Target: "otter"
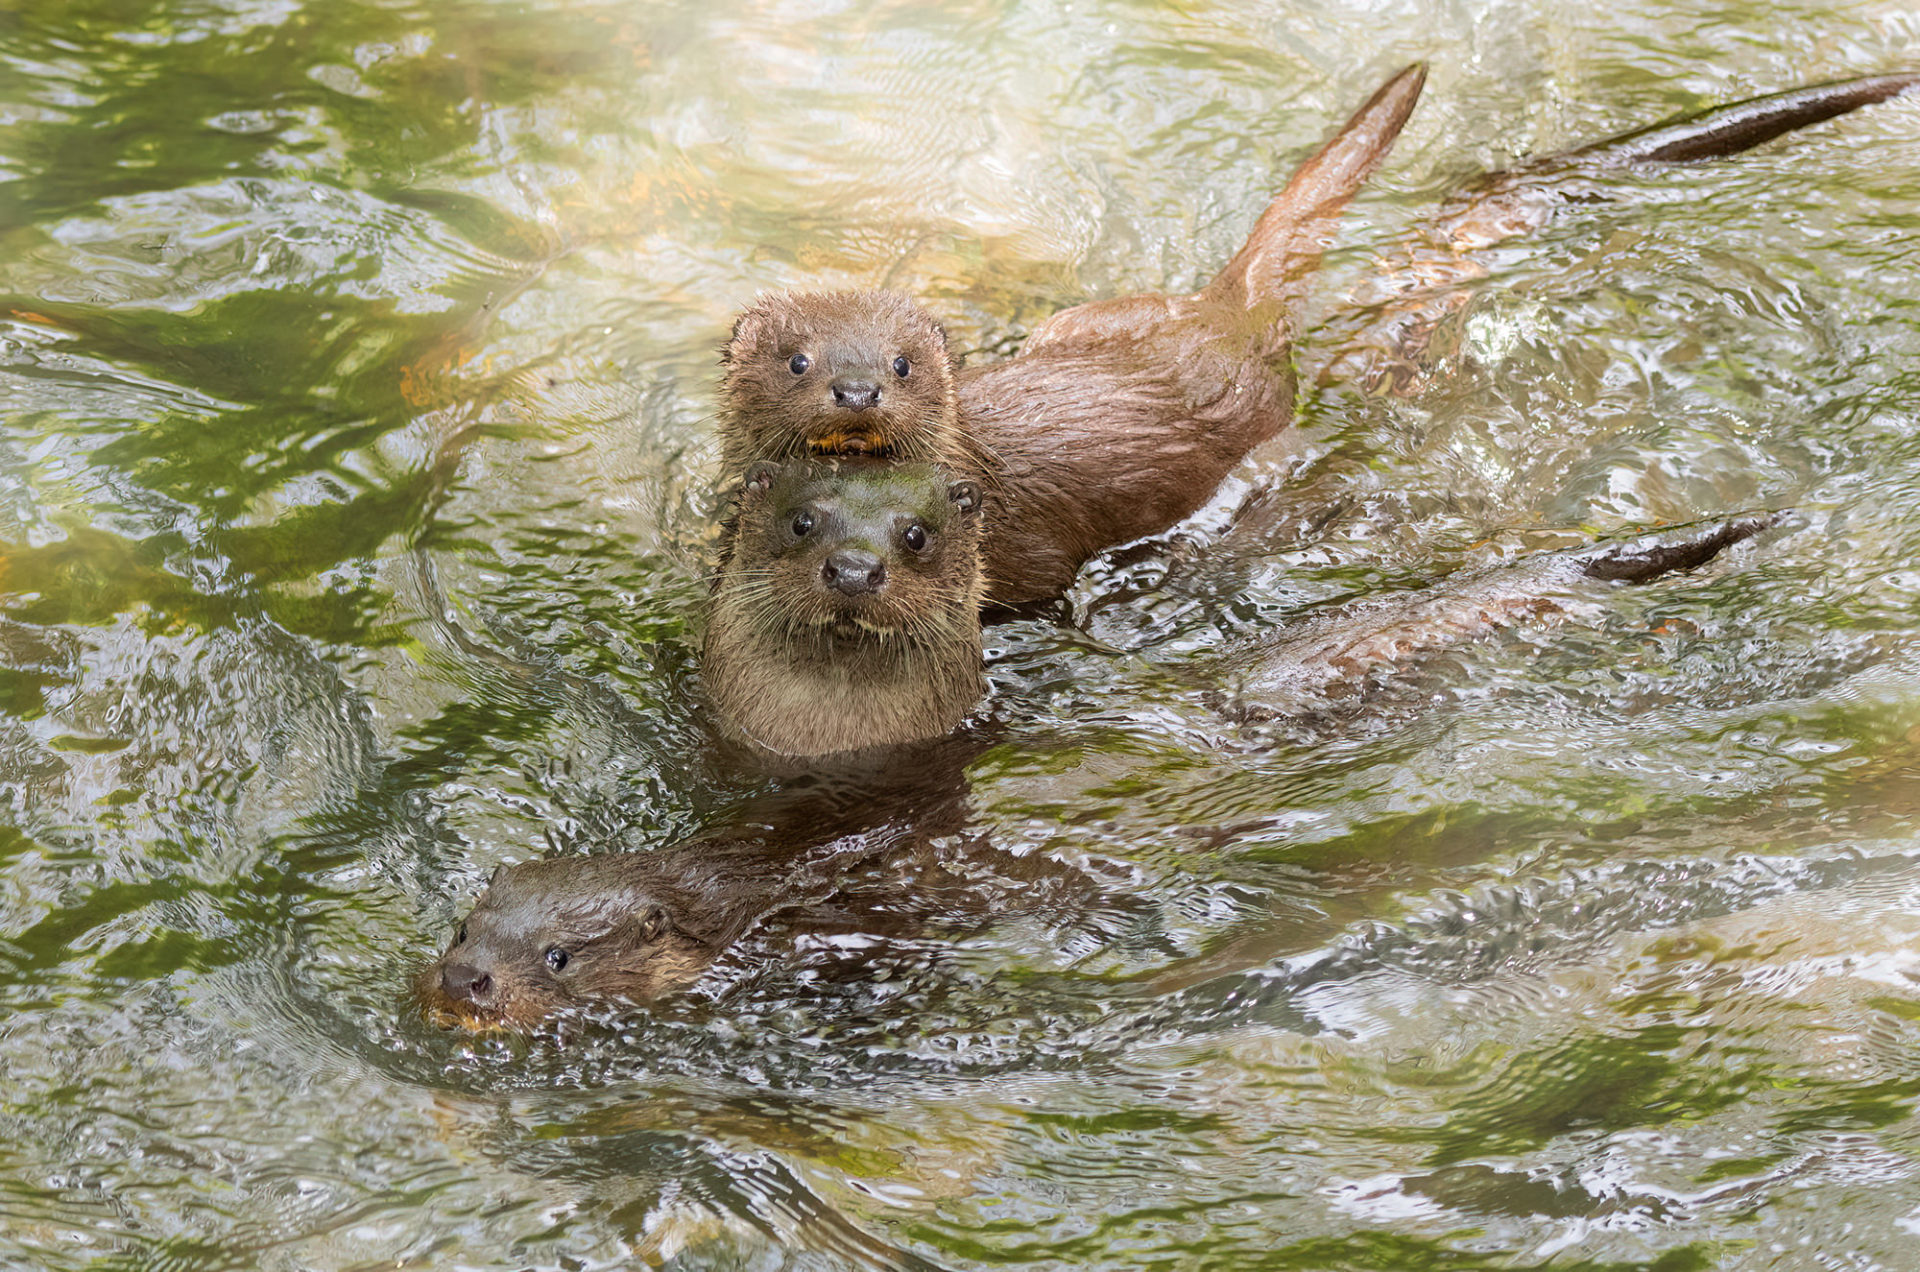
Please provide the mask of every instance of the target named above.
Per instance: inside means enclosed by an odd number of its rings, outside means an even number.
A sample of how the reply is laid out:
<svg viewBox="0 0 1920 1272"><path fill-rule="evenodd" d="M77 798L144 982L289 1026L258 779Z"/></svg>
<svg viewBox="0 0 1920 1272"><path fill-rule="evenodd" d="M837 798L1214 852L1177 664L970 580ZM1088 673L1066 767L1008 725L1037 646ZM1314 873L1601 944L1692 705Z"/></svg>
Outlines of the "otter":
<svg viewBox="0 0 1920 1272"><path fill-rule="evenodd" d="M917 933L930 921L976 925L1007 903L1002 889L981 885L970 867L963 878L926 859L930 832L898 825L807 844L799 834L707 835L656 850L548 857L499 868L442 953L414 977L414 996L428 1022L442 1027L529 1033L570 1010L651 1005L692 990L724 956L750 946L776 960L793 957L792 937L844 933L879 939ZM918 867L904 874L888 869L908 860ZM1025 863L1009 858L1000 863L1032 873ZM858 975L858 962L842 970Z"/></svg>
<svg viewBox="0 0 1920 1272"><path fill-rule="evenodd" d="M1245 243L1208 285L1188 295L1134 295L1071 307L1048 318L1012 359L956 369L937 321L906 296L884 291L773 294L740 313L722 355L721 432L726 471L736 473L753 460L842 453L940 464L981 484L986 497L984 559L989 604L1004 609L1059 596L1095 552L1165 529L1197 510L1247 452L1291 423L1295 393L1290 325L1342 208L1386 154L1419 97L1426 69L1416 64L1393 77L1297 172L1262 214ZM1920 75L1902 74L1839 82L1729 105L1493 175L1441 211L1433 249L1412 254L1368 317L1372 329L1346 352L1399 358L1447 306L1432 289L1472 276L1468 254L1538 226L1571 197L1594 197L1591 178L1628 165L1685 162L1734 154L1789 131L1913 89Z"/></svg>
<svg viewBox="0 0 1920 1272"><path fill-rule="evenodd" d="M499 868L441 953L413 977L413 997L429 1021L444 1027L529 1033L572 1011L650 1005L681 995L724 994L736 984L729 973L803 964L810 978L859 979L870 965L876 945L937 930L972 930L1012 910L1054 921L1157 922L1156 912L1108 889L1086 864L997 850L970 829L966 768L985 748L974 738L918 748L912 765L821 774L753 796L714 830L655 849L558 855ZM843 943L807 940L832 934L864 938Z"/></svg>
<svg viewBox="0 0 1920 1272"><path fill-rule="evenodd" d="M984 694L980 612L986 580L980 557L982 496L979 485L929 465L840 460L756 463L746 474L730 522L729 544L712 587L701 669L706 692L728 734L774 755L810 757L941 737L958 725Z"/></svg>
<svg viewBox="0 0 1920 1272"><path fill-rule="evenodd" d="M692 985L753 915L752 899L718 894L697 875L667 869L650 853L542 859L496 870L485 894L456 930L446 950L415 977L415 993L428 1019L442 1026L529 1032L567 1007L609 1001L648 1003Z"/></svg>
<svg viewBox="0 0 1920 1272"><path fill-rule="evenodd" d="M694 989L724 956L756 941L775 946L783 935L835 933L885 939L937 926L973 928L1013 909L1079 922L1102 910L1132 923L1150 909L1043 855L999 852L967 829L964 766L980 749L970 743L937 747L857 800L833 783L774 793L735 820L739 828L655 850L555 857L502 867L441 955L417 974L413 990L428 1019L443 1026L531 1032L569 1010L624 1005L646 1006ZM1368 674L1520 622L1560 622L1597 608L1583 590L1603 582L1638 584L1701 565L1780 521L1785 514L1769 512L1594 548L1542 553L1515 565L1472 573L1411 595L1379 599L1251 647L1227 662L1250 675L1227 712L1243 721L1322 711L1330 699L1360 696ZM847 971L857 975L867 942L849 942Z"/></svg>

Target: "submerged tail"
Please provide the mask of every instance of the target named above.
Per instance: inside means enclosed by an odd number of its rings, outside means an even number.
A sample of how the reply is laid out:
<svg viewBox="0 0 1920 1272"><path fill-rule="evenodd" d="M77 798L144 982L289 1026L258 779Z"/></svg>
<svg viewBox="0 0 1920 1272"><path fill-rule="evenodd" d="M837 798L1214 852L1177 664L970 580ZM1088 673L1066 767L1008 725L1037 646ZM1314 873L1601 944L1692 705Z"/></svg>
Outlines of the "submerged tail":
<svg viewBox="0 0 1920 1272"><path fill-rule="evenodd" d="M1202 293L1219 300L1237 299L1249 306L1269 301L1291 300L1299 284L1317 265L1333 233L1333 223L1360 185L1385 157L1413 109L1426 79L1426 65L1417 63L1404 69L1375 93L1330 141L1302 165L1261 216L1245 244Z"/></svg>
<svg viewBox="0 0 1920 1272"><path fill-rule="evenodd" d="M1906 72L1830 82L1736 102L1630 133L1555 157L1546 163L1572 163L1585 168L1605 168L1635 163L1684 162L1721 157L1747 150L1790 132L1911 91L1920 84L1920 72Z"/></svg>
<svg viewBox="0 0 1920 1272"><path fill-rule="evenodd" d="M1532 161L1479 178L1446 201L1380 278L1352 299L1350 331L1332 357L1315 372L1316 380L1361 379L1374 389L1405 393L1423 381L1425 346L1438 324L1472 297L1466 285L1488 273L1486 250L1546 225L1569 202L1588 202L1609 197L1602 180L1607 173L1638 166L1695 162L1734 155L1801 128L1920 89L1920 70L1831 82L1735 102Z"/></svg>
<svg viewBox="0 0 1920 1272"><path fill-rule="evenodd" d="M1905 72L1838 81L1739 101L1539 159L1483 177L1451 200L1435 219L1435 228L1457 251L1484 248L1544 224L1567 199L1591 200L1596 192L1579 179L1631 166L1690 162L1727 157L1753 148L1787 133L1920 88L1920 72Z"/></svg>
<svg viewBox="0 0 1920 1272"><path fill-rule="evenodd" d="M1587 577L1604 580L1642 583L1669 573L1694 569L1716 557L1720 552L1782 522L1789 514L1783 510L1726 520L1701 533L1677 539L1646 538L1608 547L1584 559L1580 571Z"/></svg>

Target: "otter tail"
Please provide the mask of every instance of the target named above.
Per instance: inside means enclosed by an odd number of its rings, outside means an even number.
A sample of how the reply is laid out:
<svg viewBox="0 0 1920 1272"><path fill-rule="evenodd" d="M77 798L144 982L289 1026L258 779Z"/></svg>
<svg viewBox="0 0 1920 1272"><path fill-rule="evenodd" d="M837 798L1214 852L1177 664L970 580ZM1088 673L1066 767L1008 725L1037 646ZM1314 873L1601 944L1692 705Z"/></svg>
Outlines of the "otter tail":
<svg viewBox="0 0 1920 1272"><path fill-rule="evenodd" d="M1833 82L1735 102L1489 174L1452 199L1437 219L1438 226L1455 248L1481 249L1545 224L1558 205L1570 199L1592 199L1595 192L1579 180L1634 166L1692 162L1731 156L1797 130L1920 88L1920 72L1906 72Z"/></svg>
<svg viewBox="0 0 1920 1272"><path fill-rule="evenodd" d="M1646 582L1666 574L1694 569L1715 558L1720 552L1782 522L1789 514L1781 510L1723 521L1700 533L1674 540L1646 538L1612 546L1583 559L1580 572L1589 578L1634 583Z"/></svg>
<svg viewBox="0 0 1920 1272"><path fill-rule="evenodd" d="M1906 93L1920 85L1920 72L1906 72L1831 82L1736 102L1630 133L1564 154L1546 162L1572 163L1589 170L1641 163L1687 162L1728 156L1757 146L1785 134Z"/></svg>
<svg viewBox="0 0 1920 1272"><path fill-rule="evenodd" d="M1332 235L1334 221L1364 180L1383 160L1413 109L1426 79L1426 65L1418 62L1402 70L1375 93L1334 136L1297 171L1260 217L1245 244L1201 294L1217 300L1236 300L1249 307L1266 302L1294 300L1303 280L1315 270Z"/></svg>

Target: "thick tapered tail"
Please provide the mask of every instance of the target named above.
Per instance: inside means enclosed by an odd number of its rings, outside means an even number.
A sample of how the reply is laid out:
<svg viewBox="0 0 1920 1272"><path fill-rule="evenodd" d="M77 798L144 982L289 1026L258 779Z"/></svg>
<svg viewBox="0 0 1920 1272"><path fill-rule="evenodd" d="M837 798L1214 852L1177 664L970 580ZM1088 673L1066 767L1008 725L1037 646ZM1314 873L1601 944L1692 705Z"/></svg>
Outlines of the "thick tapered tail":
<svg viewBox="0 0 1920 1272"><path fill-rule="evenodd" d="M1831 82L1736 102L1611 139L1555 157L1561 162L1598 169L1636 163L1687 162L1728 156L1752 148L1790 132L1920 88L1920 72L1907 72Z"/></svg>
<svg viewBox="0 0 1920 1272"><path fill-rule="evenodd" d="M1223 300L1235 298L1250 306L1266 301L1292 301L1301 281L1315 270L1333 234L1335 220L1362 183L1382 161L1410 115L1426 79L1426 65L1414 63L1381 87L1317 153L1302 165L1261 216L1244 246L1205 290L1209 296Z"/></svg>

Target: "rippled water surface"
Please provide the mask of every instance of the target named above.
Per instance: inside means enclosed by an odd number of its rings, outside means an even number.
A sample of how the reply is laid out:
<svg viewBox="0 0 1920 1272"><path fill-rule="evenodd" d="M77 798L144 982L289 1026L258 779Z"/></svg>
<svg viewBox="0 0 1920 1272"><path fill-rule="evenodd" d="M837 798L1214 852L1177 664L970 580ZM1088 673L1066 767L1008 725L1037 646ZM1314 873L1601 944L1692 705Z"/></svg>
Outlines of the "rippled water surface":
<svg viewBox="0 0 1920 1272"><path fill-rule="evenodd" d="M1709 167L1628 174L1488 260L1434 340L1432 374L1402 395L1370 392L1343 366L1361 295L1424 215L1471 175L1741 95L1920 64L1920 23L1905 3L1578 6L1540 3L578 3L16 0L0 20L0 1266L27 1268L285 1269L693 1267L1916 1268L1920 1258L1920 350L1920 104L1890 103ZM499 864L555 852L656 850L730 817L766 785L718 763L704 733L692 650L714 482L714 359L733 311L767 288L890 284L921 296L973 358L1007 351L1048 312L1089 297L1198 284L1231 253L1276 185L1380 80L1416 58L1433 66L1425 97L1390 160L1345 218L1300 341L1301 427L1254 456L1193 522L1089 566L1064 614L991 629L992 691L933 826L946 873L864 866L877 910L920 915L886 934L760 940L679 1001L522 1042L439 1033L417 1019L406 986ZM1531 550L1754 507L1793 508L1787 525L1698 573L1608 595L1590 618L1465 646L1324 709L1253 726L1221 713L1226 649L1325 610Z"/></svg>

